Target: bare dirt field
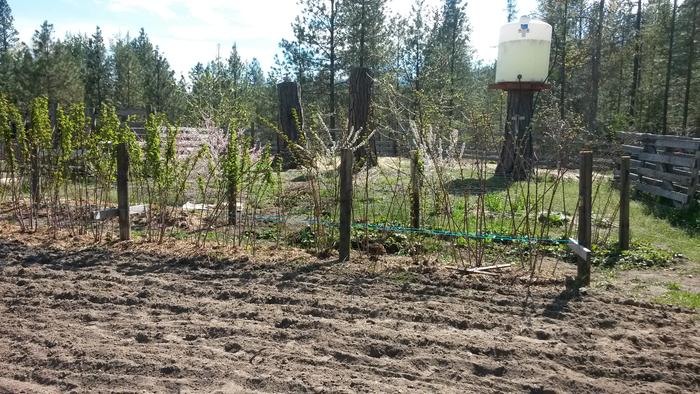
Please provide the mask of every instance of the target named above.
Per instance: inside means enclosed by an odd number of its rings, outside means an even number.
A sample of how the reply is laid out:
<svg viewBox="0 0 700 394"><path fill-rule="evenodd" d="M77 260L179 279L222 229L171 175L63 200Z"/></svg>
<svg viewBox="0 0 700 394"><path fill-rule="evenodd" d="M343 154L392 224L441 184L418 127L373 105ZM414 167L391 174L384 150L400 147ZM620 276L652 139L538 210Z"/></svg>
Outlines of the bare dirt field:
<svg viewBox="0 0 700 394"><path fill-rule="evenodd" d="M464 276L452 271L419 265L372 274L366 264L323 261L302 253L269 252L268 258L194 256L175 249L165 253L126 243L80 248L64 241L61 247L13 233L0 236L0 392L479 392L515 392L538 393L567 392L686 393L700 391L700 339L697 312L631 300L612 291L592 289L582 294L566 291L563 278L529 281L524 273L515 271L498 276Z"/></svg>

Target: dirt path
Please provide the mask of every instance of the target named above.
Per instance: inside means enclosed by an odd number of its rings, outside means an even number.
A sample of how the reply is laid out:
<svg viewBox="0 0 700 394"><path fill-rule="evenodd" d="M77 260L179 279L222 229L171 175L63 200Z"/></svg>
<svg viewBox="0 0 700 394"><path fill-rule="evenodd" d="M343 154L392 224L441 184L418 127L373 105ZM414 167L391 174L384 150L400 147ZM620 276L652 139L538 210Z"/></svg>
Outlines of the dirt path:
<svg viewBox="0 0 700 394"><path fill-rule="evenodd" d="M684 393L700 391L700 340L695 313L617 298L613 293L592 291L582 297L564 292L562 281L545 281L527 287L517 278L463 277L444 271L373 276L357 264L343 266L321 262L308 264L253 262L246 259L180 258L113 248L70 250L30 247L25 242L0 238L0 392L99 391L200 392L502 392L625 392Z"/></svg>

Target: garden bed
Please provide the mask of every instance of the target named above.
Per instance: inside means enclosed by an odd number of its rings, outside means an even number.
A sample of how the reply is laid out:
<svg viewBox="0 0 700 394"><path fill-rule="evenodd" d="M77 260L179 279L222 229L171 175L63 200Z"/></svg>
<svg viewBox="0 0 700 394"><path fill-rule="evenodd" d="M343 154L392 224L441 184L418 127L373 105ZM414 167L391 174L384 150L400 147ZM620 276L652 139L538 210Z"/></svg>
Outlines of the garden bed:
<svg viewBox="0 0 700 394"><path fill-rule="evenodd" d="M189 243L168 239L161 245L140 242L85 245L85 240L65 238L56 241L40 234L22 234L7 226L0 245L0 392L109 391L297 392L301 391L394 392L410 390L434 392L692 392L700 389L700 342L695 311L629 299L622 293L595 287L576 293L566 290L564 276L573 268L561 262L556 277L533 277L515 268L499 275L464 275L426 261L393 261L387 258L377 265L358 255L350 264L336 264L333 259L320 260L296 248L276 251L272 245L262 246L256 259L224 248L193 251Z"/></svg>

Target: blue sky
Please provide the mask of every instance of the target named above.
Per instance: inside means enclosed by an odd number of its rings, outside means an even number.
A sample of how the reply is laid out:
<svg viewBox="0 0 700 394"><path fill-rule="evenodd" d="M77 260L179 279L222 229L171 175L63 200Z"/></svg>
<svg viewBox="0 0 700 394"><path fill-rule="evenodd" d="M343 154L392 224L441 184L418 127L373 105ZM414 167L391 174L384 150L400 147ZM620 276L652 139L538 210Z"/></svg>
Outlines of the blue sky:
<svg viewBox="0 0 700 394"><path fill-rule="evenodd" d="M234 42L243 58L249 60L256 56L265 70L271 67L280 39L291 36L290 24L299 11L296 0L7 0L14 13L16 27L19 31L21 40L29 42L33 33L45 19L53 24L58 37L62 37L68 32L92 33L98 24L109 42L115 35L136 35L140 28L144 27L152 42L162 50L178 74L186 74L198 61L206 62L216 57L219 46L222 57L227 57ZM472 31L471 41L476 57L489 62L495 59L499 26L505 21L505 0L468 0L467 12ZM413 0L389 0L389 7L392 12L408 14ZM535 12L535 0L520 0L518 6L521 15ZM427 6L439 6L441 0L426 0Z"/></svg>

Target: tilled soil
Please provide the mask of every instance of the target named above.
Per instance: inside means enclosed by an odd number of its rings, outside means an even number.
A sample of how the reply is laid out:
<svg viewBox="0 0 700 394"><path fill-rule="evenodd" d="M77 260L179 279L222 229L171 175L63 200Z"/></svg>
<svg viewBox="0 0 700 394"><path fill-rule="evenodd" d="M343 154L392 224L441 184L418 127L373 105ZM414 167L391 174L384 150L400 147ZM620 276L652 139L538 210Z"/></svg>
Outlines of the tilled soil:
<svg viewBox="0 0 700 394"><path fill-rule="evenodd" d="M697 313L629 300L601 290L580 294L565 290L564 280L527 281L515 274L499 276L463 276L451 271L430 269L372 274L360 263L342 265L308 258L307 263L206 257L178 257L126 248L96 247L79 250L32 246L20 240L0 239L0 392L257 392L530 392L623 392L684 393L700 391L700 346Z"/></svg>

